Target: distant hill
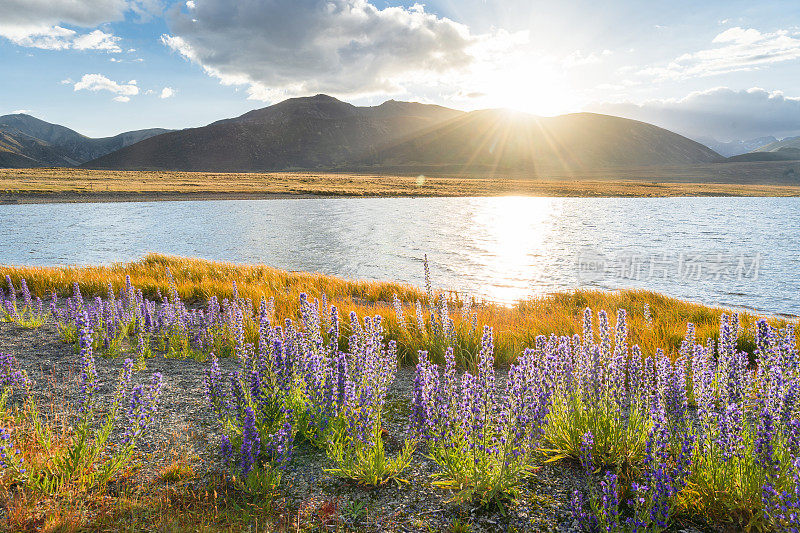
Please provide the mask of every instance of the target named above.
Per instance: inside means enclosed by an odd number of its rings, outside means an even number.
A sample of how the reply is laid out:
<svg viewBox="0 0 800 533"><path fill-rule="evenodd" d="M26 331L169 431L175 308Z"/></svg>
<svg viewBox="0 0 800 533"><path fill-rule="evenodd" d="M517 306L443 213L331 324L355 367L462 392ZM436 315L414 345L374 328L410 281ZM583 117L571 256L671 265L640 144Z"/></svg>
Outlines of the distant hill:
<svg viewBox="0 0 800 533"><path fill-rule="evenodd" d="M800 135L795 137L785 138L785 139L767 144L756 149L755 152L777 152L786 149L796 149L800 150Z"/></svg>
<svg viewBox="0 0 800 533"><path fill-rule="evenodd" d="M734 162L758 162L781 161L796 161L800 160L800 136L785 139L766 144L748 153L729 158L728 160Z"/></svg>
<svg viewBox="0 0 800 533"><path fill-rule="evenodd" d="M731 157L747 153L765 145L775 142L779 140L772 136L766 136L744 140L735 140L726 142L717 140L709 137L694 137L693 139L710 148L725 157Z"/></svg>
<svg viewBox="0 0 800 533"><path fill-rule="evenodd" d="M263 171L297 169L320 169L331 170L401 168L413 171L418 167L466 170L569 168L695 164L724 160L721 156L703 145L658 127L636 121L609 116L584 113L547 118L505 111L489 110L467 113L437 106L391 100L375 107L357 107L325 95L295 98L230 119L221 120L203 127L177 131L150 138L84 164L88 168L218 171Z"/></svg>
<svg viewBox="0 0 800 533"><path fill-rule="evenodd" d="M43 166L75 166L153 136L170 131L165 129L158 128L126 132L112 137L100 138L89 138L61 125L53 124L25 114L0 115L0 167Z"/></svg>
<svg viewBox="0 0 800 533"><path fill-rule="evenodd" d="M151 138L85 164L90 168L220 171L246 171L279 170L295 168L326 169L338 167L359 156L376 143L397 138L463 114L463 112L433 105L390 101L375 107L357 107L325 95L290 99L266 108L255 110L235 118L218 121L204 127L182 130Z"/></svg>
<svg viewBox="0 0 800 533"><path fill-rule="evenodd" d="M547 118L501 110L485 110L469 113L423 132L381 147L362 161L367 165L387 166L397 169L404 167L423 168L465 172L542 171L600 168L636 167L660 165L681 165L716 162L724 160L719 154L701 144L664 129L646 123L612 116L589 113L579 113Z"/></svg>

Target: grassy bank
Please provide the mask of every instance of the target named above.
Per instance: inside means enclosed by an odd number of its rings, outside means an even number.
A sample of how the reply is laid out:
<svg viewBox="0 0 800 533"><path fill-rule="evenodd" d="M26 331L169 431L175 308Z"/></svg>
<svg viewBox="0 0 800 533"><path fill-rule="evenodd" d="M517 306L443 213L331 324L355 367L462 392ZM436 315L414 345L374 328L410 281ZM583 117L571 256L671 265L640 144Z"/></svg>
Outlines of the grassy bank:
<svg viewBox="0 0 800 533"><path fill-rule="evenodd" d="M0 267L0 493L0 526L9 531L371 531L559 531L583 510L610 523L601 530L627 532L621 516L716 531L781 531L788 522L777 510L800 485L800 458L792 427L796 428L797 341L791 330L777 331L748 314L724 318L723 311L643 291L579 291L526 300L510 308L388 282L370 282L152 254L139 261L107 267L63 268ZM402 363L414 363L417 348L444 362L443 374L423 355L415 368L397 368L394 340ZM51 314L36 298L55 291L62 298ZM314 297L339 307L326 321ZM537 334L582 336L537 342ZM728 422L740 409L747 409L731 433ZM457 361L476 374L458 378ZM455 347L455 358L441 353L446 345ZM381 328L366 315L382 315ZM761 500L767 488L776 489L775 496ZM507 372L494 369L515 361Z"/></svg>
<svg viewBox="0 0 800 533"><path fill-rule="evenodd" d="M0 169L0 203L12 203L205 199L249 199L316 195L329 196L384 196L401 197L424 196L495 196L506 195L572 197L661 197L686 196L800 196L800 187L785 179L780 172L774 176L769 171L743 168L738 173L724 174L721 168L675 169L665 169L660 175L657 169L588 172L579 176L557 176L539 177L521 176L473 177L454 174L429 176L314 173L302 172L250 173L221 173L87 170L81 169ZM750 183L742 177L755 173Z"/></svg>
<svg viewBox="0 0 800 533"><path fill-rule="evenodd" d="M243 265L151 254L141 260L107 267L22 267L0 266L0 277L10 276L16 287L24 277L32 293L45 297L54 291L60 296L69 296L76 282L84 296L104 296L110 283L116 292L124 290L126 277L149 298L169 294L169 269L181 299L196 305L204 304L209 297L233 298L233 281L237 286L239 297L251 299L257 306L261 298L274 298L276 319L297 318L299 314L299 294L306 293L311 299L326 297L329 303L337 306L343 319L352 311L362 316L379 314L383 317L388 339L397 340L401 360L407 364L415 362L417 350L431 350L438 358L445 348L430 333L400 324L393 303L395 294L402 303L403 313L410 320L415 314L417 300L423 304L427 320L428 294L412 286L389 282L351 280L311 273L289 272L262 265ZM604 309L613 317L619 309L627 310L632 344L638 344L647 355L660 347L672 356L677 353L689 322L695 324L698 338L716 338L723 309L691 303L644 290L600 291L579 290L524 300L513 306L504 306L489 302L471 302L454 292L447 295L449 310L455 324L457 350L465 359L478 352L480 340L480 327L487 324L495 329L495 359L502 364L511 363L525 348L534 346L537 335L572 335L581 333L581 317L585 308ZM742 328L738 346L749 353L753 352L755 315L743 312L740 316ZM770 319L773 326L784 327L786 320Z"/></svg>

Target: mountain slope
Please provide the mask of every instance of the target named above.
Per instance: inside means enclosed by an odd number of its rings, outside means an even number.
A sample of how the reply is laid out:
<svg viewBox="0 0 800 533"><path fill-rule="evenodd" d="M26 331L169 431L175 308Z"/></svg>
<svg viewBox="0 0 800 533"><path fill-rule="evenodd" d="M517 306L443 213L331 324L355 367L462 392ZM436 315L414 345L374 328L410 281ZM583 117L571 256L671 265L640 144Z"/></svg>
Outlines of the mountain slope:
<svg viewBox="0 0 800 533"><path fill-rule="evenodd" d="M151 138L87 163L89 168L218 171L265 171L303 168L332 170L400 168L414 172L417 168L472 171L556 169L694 164L719 161L723 158L705 146L663 129L641 122L603 115L581 113L549 118L498 110L488 110L466 113L436 106L390 100L376 107L357 107L325 95L295 98L233 118L219 121L204 127L178 131Z"/></svg>
<svg viewBox="0 0 800 533"><path fill-rule="evenodd" d="M325 95L290 99L266 108L251 111L239 117L218 121L203 127L178 131L151 138L85 164L91 168L226 171L260 171L293 168L334 168L361 156L378 142L396 139L464 113L438 106L390 101L375 107L357 107Z"/></svg>
<svg viewBox="0 0 800 533"><path fill-rule="evenodd" d="M365 164L393 168L412 167L471 172L559 170L689 164L715 162L723 159L719 154L701 144L659 127L629 119L590 113L578 113L549 118L544 118L501 110L476 111L395 143L388 143L361 161Z"/></svg>
<svg viewBox="0 0 800 533"><path fill-rule="evenodd" d="M126 132L112 137L100 138L89 138L63 126L47 122L25 114L0 115L0 130L9 146L14 145L15 149L0 150L26 157L38 166L74 166L109 153L150 137L170 130L158 128Z"/></svg>
<svg viewBox="0 0 800 533"><path fill-rule="evenodd" d="M784 149L800 149L800 136L797 136L784 139L783 140L770 143L753 150L753 152L777 152Z"/></svg>
<svg viewBox="0 0 800 533"><path fill-rule="evenodd" d="M58 149L43 141L18 132L7 132L0 129L0 168L13 168L47 166L74 166L74 161Z"/></svg>
<svg viewBox="0 0 800 533"><path fill-rule="evenodd" d="M735 140L727 142L719 141L709 137L694 137L693 139L710 148L721 155L727 157L736 156L747 153L763 146L778 141L774 136L766 136L744 140Z"/></svg>

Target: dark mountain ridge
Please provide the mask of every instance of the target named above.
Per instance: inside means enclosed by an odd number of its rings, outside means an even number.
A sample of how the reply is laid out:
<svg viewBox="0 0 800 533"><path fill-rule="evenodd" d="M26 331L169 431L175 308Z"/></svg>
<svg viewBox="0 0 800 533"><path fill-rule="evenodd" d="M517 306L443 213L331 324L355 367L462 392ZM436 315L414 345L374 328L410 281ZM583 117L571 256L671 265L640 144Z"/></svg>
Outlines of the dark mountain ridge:
<svg viewBox="0 0 800 533"><path fill-rule="evenodd" d="M582 113L546 118L500 110L486 110L467 113L439 106L390 100L378 106L358 107L326 95L294 98L232 118L218 121L203 127L177 131L150 138L89 162L85 167L129 170L270 171L297 169L332 170L402 168L412 172L415 167L467 170L512 170L693 164L721 161L721 156L703 145L653 125L612 116Z"/></svg>
<svg viewBox="0 0 800 533"><path fill-rule="evenodd" d="M112 137L98 138L90 138L63 126L47 122L26 114L11 114L0 116L0 167L29 166L75 166L153 136L170 131L166 129L156 128L125 132Z"/></svg>

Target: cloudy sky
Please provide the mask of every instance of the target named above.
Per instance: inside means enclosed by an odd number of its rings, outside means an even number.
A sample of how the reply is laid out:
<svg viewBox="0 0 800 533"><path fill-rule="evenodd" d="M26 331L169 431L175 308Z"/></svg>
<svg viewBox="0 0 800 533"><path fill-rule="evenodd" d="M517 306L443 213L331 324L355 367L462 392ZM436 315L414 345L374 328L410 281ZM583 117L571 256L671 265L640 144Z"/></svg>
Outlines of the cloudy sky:
<svg viewBox="0 0 800 533"><path fill-rule="evenodd" d="M508 107L543 115L592 110L647 120L695 137L709 136L724 140L800 134L800 3L796 0L723 0L652 2L641 0L579 0L564 2L529 0L432 0L426 3L367 0L0 0L0 114L23 111L92 136L110 135L127 130L151 127L180 128L205 124L294 96L327 93L357 104L377 104L389 98L436 103L466 110L490 107Z"/></svg>

